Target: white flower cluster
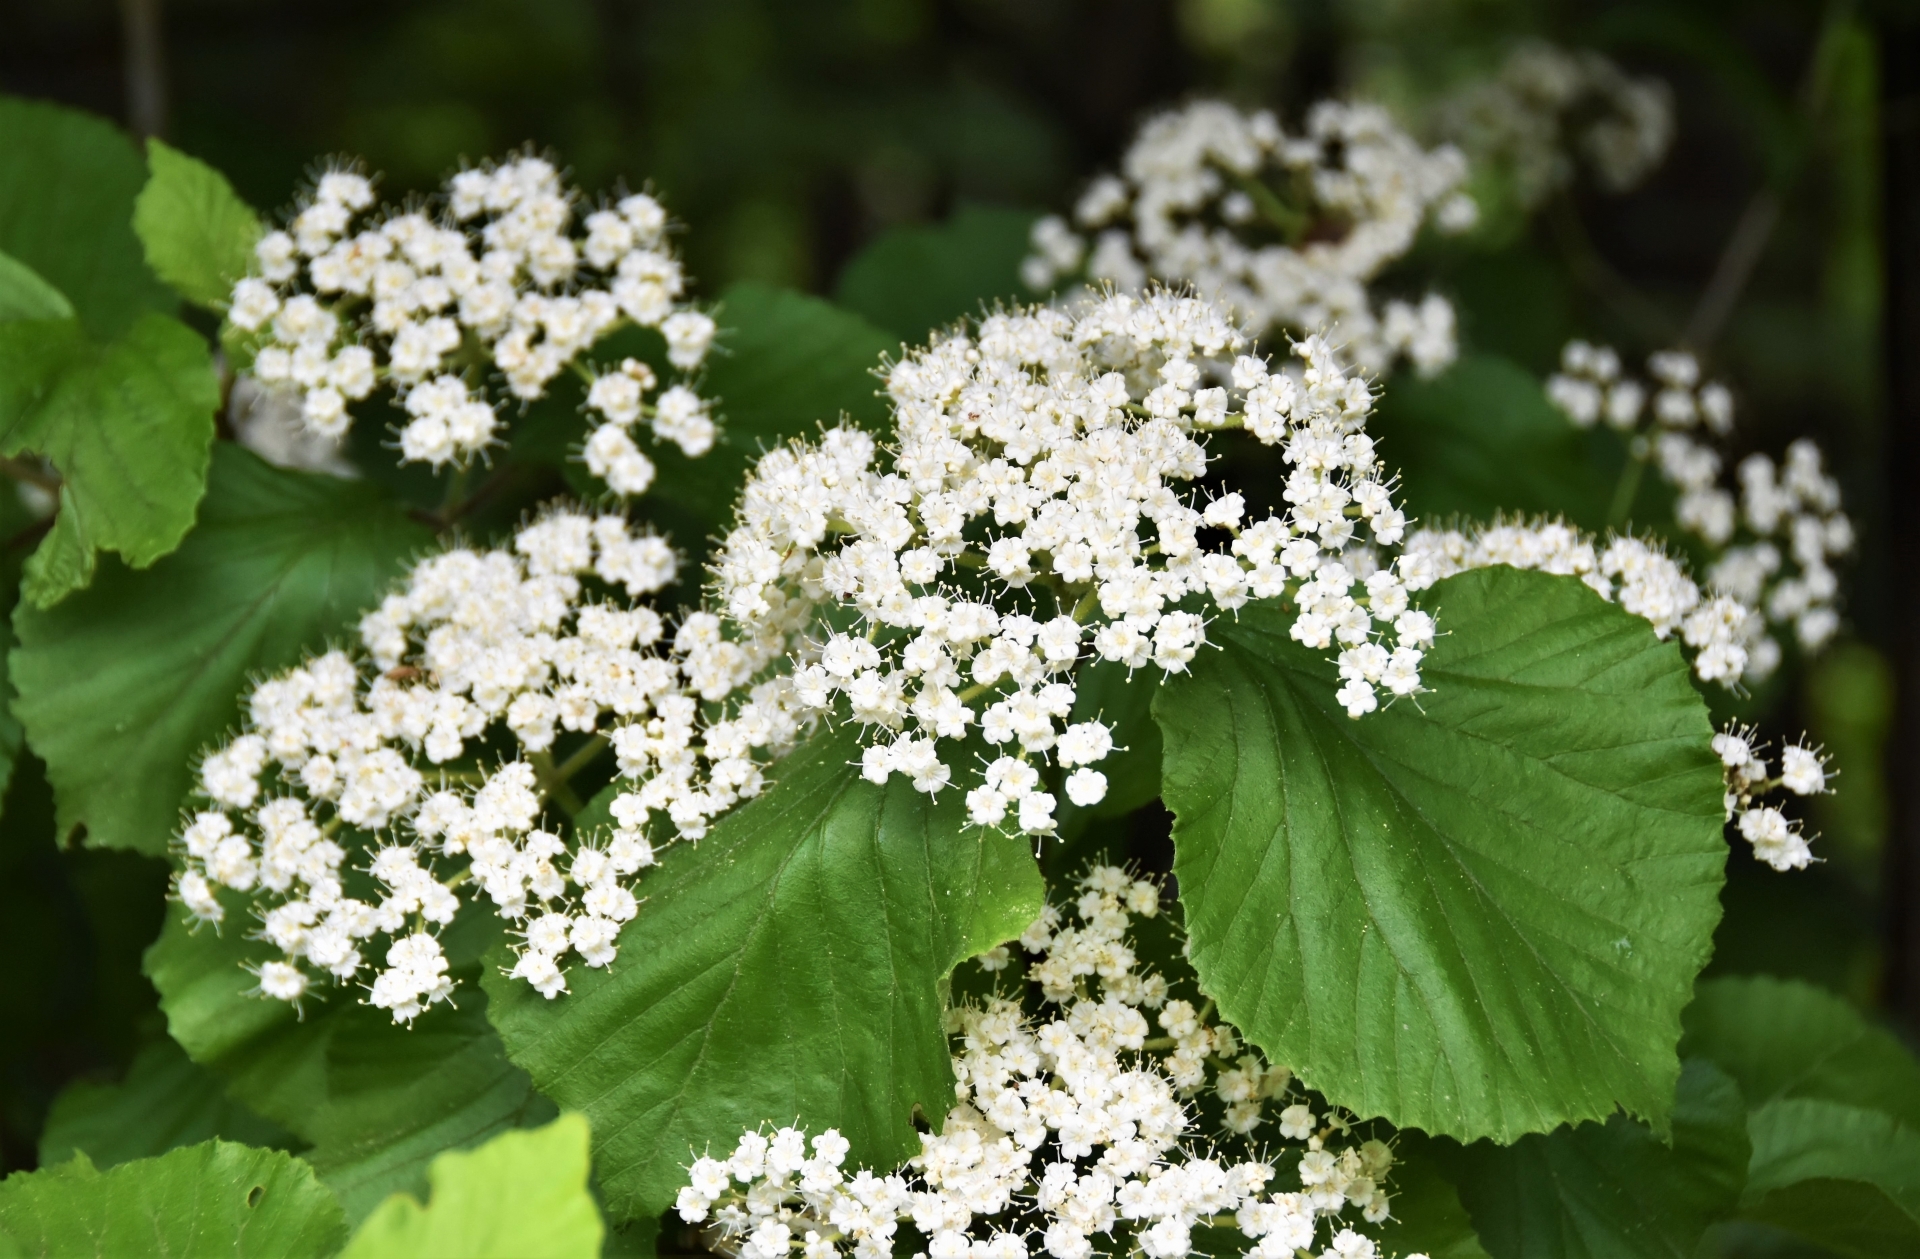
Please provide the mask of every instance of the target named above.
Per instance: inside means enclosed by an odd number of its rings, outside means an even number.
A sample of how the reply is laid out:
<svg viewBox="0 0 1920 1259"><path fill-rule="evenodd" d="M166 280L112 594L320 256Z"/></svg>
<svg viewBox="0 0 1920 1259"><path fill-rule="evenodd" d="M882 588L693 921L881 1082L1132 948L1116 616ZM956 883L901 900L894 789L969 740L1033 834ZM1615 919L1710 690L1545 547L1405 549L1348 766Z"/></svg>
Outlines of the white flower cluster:
<svg viewBox="0 0 1920 1259"><path fill-rule="evenodd" d="M1782 748L1780 774L1773 776L1762 745L1755 740L1752 728L1732 725L1714 736L1713 747L1722 760L1726 777L1725 809L1728 821L1736 821L1741 835L1750 843L1756 856L1777 871L1804 868L1814 860L1798 819L1789 819L1778 807L1764 803L1760 797L1780 789L1801 797L1827 793L1827 758L1819 749L1791 743Z"/></svg>
<svg viewBox="0 0 1920 1259"><path fill-rule="evenodd" d="M699 836L707 818L762 787L755 753L772 756L799 737L801 727L781 681L755 688L726 721L702 722L701 700L742 686L744 653L718 635L716 617L692 614L670 635L658 614L634 600L671 582L678 561L663 539L632 534L623 518L556 511L521 530L509 551L454 550L428 559L359 626L370 670L340 650L261 682L249 697L247 730L202 762L199 791L213 805L185 826L176 893L195 920L219 924L228 914L220 890L241 894L279 958L258 969L263 993L297 1001L316 978L346 984L361 977L372 937L394 937L367 999L405 1022L451 990L433 930L451 922L463 899L489 903L523 940L514 972L550 998L563 990L569 954L596 968L613 961L619 927L637 912L631 880L656 859L646 823L653 808L670 814L683 836ZM564 839L541 825L545 797L610 741L627 787L616 797L612 834ZM486 769L485 738L504 727L516 757ZM582 743L566 765L553 765L555 743L568 732Z"/></svg>
<svg viewBox="0 0 1920 1259"><path fill-rule="evenodd" d="M1419 530L1407 538L1401 561L1410 588L1417 589L1458 572L1498 565L1578 577L1590 588L1650 623L1661 640L1677 632L1693 657L1692 666L1697 677L1732 687L1744 677L1755 677L1756 644L1765 645L1763 617L1731 595L1706 595L1677 562L1652 543L1630 537L1614 537L1604 543L1561 521L1497 521L1467 530Z"/></svg>
<svg viewBox="0 0 1920 1259"><path fill-rule="evenodd" d="M1605 57L1591 51L1572 52L1533 40L1515 47L1496 76L1471 85L1440 105L1440 131L1462 146L1479 163L1499 163L1509 171L1519 205L1531 209L1573 181L1577 159L1585 160L1604 189L1618 194L1637 186L1664 159L1675 133L1672 93L1664 81L1631 77Z"/></svg>
<svg viewBox="0 0 1920 1259"><path fill-rule="evenodd" d="M1738 464L1739 495L1720 485L1723 457L1696 432L1724 438L1733 427L1733 398L1723 384L1702 382L1698 360L1684 350L1655 353L1647 364L1653 387L1624 375L1616 352L1575 340L1563 350L1562 371L1548 378L1548 396L1580 427L1602 422L1631 436L1633 458L1651 462L1678 493L1674 514L1679 525L1702 540L1715 555L1706 573L1708 586L1762 610L1774 625L1791 627L1802 649L1815 653L1829 642L1841 624L1834 604L1840 585L1830 562L1851 549L1854 539L1852 523L1842 510L1839 483L1825 473L1819 448L1806 438L1792 443L1782 466L1763 454L1752 454ZM1774 638L1762 636L1753 645L1748 675L1762 678L1778 666L1782 648Z"/></svg>
<svg viewBox="0 0 1920 1259"><path fill-rule="evenodd" d="M1053 908L1021 938L1041 990L1037 1016L1005 996L950 1012L958 1098L939 1134L923 1133L921 1152L894 1174L842 1173L848 1143L831 1129L808 1142L797 1128L746 1132L729 1157L696 1159L676 1205L683 1220L701 1224L710 1249L742 1259L824 1259L843 1254L879 1259L895 1254L900 1223L910 1221L925 1243L909 1252L930 1259L1023 1259L1037 1249L1056 1259L1089 1259L1096 1252L1175 1259L1204 1250L1195 1228L1236 1229L1258 1259L1293 1259L1327 1236L1323 1257L1375 1259L1377 1244L1341 1217L1350 1209L1376 1224L1390 1213L1383 1182L1394 1157L1383 1141L1348 1142L1349 1124L1338 1114L1316 1114L1285 1068L1269 1068L1241 1048L1231 1028L1208 1024L1187 1000L1169 999L1166 978L1144 971L1127 935L1133 916L1157 913L1159 888L1113 867L1095 867L1085 878L1071 918ZM1249 1133L1275 1108L1281 1153L1237 1158L1197 1149L1194 1112L1186 1102L1209 1083L1228 1107L1225 1140ZM1004 969L1012 959L1004 946L980 960L992 970ZM1298 1188L1268 1189L1277 1176ZM1165 1034L1154 1039L1149 1014Z"/></svg>
<svg viewBox="0 0 1920 1259"><path fill-rule="evenodd" d="M1001 754L966 798L973 822L994 827L1010 817L1028 834L1050 833L1056 804L1030 757L1066 768L1068 798L1085 806L1103 798L1107 780L1094 766L1112 749L1111 731L1097 720L1063 724L1074 705L1073 669L1088 652L1124 665L1182 672L1206 640L1203 616L1175 605L1192 595L1230 612L1250 600L1291 594L1300 610L1292 635L1318 650L1340 644L1341 700L1354 717L1378 707L1378 687L1400 696L1420 689L1419 664L1435 630L1430 617L1410 607L1405 581L1356 542L1361 527L1381 546L1397 543L1406 525L1364 426L1372 396L1317 337L1297 345L1300 367L1273 373L1262 358L1232 355L1243 341L1218 306L1157 291L1142 297L1110 295L1073 312L1044 308L1001 313L895 363L886 378L896 414L896 446L883 469L874 439L848 427L764 456L748 480L737 519L714 560L714 601L758 660L792 654L797 702L828 714L844 699L851 718L884 734L865 750L864 772L878 783L899 772L930 794L952 781L938 746L977 729ZM1249 522L1238 493L1199 506L1174 487L1203 473L1208 454L1196 435L1234 426L1281 448L1291 467L1284 514Z"/></svg>
<svg viewBox="0 0 1920 1259"><path fill-rule="evenodd" d="M1193 286L1201 295L1224 302L1259 335L1321 333L1338 343L1349 364L1378 375L1403 355L1424 375L1440 371L1458 355L1454 311L1446 299L1432 293L1418 304L1391 300L1378 309L1367 287L1387 264L1407 253L1429 216L1442 231L1464 231L1476 221L1476 205L1459 187L1467 171L1464 157L1450 145L1426 152L1380 106L1322 101L1309 112L1304 135L1288 135L1271 112L1246 113L1218 101L1201 101L1147 120L1125 156L1121 175L1097 178L1077 204L1073 226L1055 216L1036 223L1022 278L1038 292L1076 274L1133 293L1152 281Z"/></svg>
<svg viewBox="0 0 1920 1259"><path fill-rule="evenodd" d="M338 439L351 424L350 405L389 384L409 418L397 435L403 459L433 465L466 464L497 441L501 421L487 392L494 371L521 402L540 398L557 375L570 367L592 379L587 405L602 418L584 450L589 469L620 494L639 494L653 481L654 466L632 439L631 428L644 416L656 436L697 457L715 440L706 404L684 381L660 391L652 369L632 358L596 377L580 361L600 339L626 323L660 330L673 368L689 374L703 362L715 332L714 320L684 303L682 266L666 246L667 214L654 197L636 193L573 222L579 197L544 159L525 157L498 165L461 170L429 206L379 214L371 180L348 169L323 175L285 228L268 233L255 248L260 274L236 283L227 315L234 326L262 337L251 371L264 384L296 393L304 425L317 436Z"/></svg>

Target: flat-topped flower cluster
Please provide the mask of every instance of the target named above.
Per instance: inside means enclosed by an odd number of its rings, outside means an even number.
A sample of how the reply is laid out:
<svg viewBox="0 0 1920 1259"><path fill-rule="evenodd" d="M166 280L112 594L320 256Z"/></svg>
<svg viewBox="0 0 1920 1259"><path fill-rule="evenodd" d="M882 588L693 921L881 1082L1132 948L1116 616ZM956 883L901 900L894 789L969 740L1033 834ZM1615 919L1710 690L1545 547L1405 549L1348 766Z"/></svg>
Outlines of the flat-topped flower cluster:
<svg viewBox="0 0 1920 1259"><path fill-rule="evenodd" d="M796 699L824 714L838 709L875 732L863 768L875 782L901 772L927 793L947 787L954 768L939 746L977 732L1000 753L967 797L974 822L1049 834L1057 802L1041 777L1048 760L1065 770L1068 798L1092 805L1107 789L1097 764L1112 747L1111 731L1095 717L1074 721L1076 664L1093 655L1128 667L1183 672L1205 641L1205 606L1232 612L1250 600L1291 594L1299 611L1291 632L1310 647L1339 650L1340 700L1355 717L1420 688L1419 664L1435 630L1430 616L1411 607L1404 576L1371 548L1398 543L1406 524L1365 427L1373 396L1319 337L1298 343L1294 367L1240 352L1244 339L1218 305L1156 291L1140 298L1117 293L1076 308L1005 311L898 361L886 378L896 417L895 446L887 458L870 435L844 427L765 457L754 471L714 563L714 602L733 632L763 657L791 657ZM1233 427L1280 448L1289 469L1283 513L1252 520L1235 492L1202 503L1185 487L1207 468L1206 433Z"/></svg>
<svg viewBox="0 0 1920 1259"><path fill-rule="evenodd" d="M1825 472L1819 447L1805 438L1794 442L1780 465L1764 453L1751 454L1737 465L1738 494L1720 484L1725 461L1711 440L1728 436L1734 427L1734 396L1722 383L1705 381L1697 358L1684 351L1657 352L1648 359L1649 385L1624 373L1615 351L1576 340L1563 349L1562 370L1547 381L1548 396L1580 427L1603 423L1629 436L1633 459L1650 462L1678 492L1674 513L1678 526L1702 540L1711 555L1705 578L1709 589L1763 611L1765 621L1791 630L1802 650L1812 653L1824 647L1839 629L1838 578L1832 564L1852 548L1855 531L1842 509L1839 483ZM1766 678L1779 664L1783 647L1762 628L1750 637L1746 676Z"/></svg>
<svg viewBox="0 0 1920 1259"><path fill-rule="evenodd" d="M1351 365L1378 375L1403 355L1423 374L1438 372L1457 356L1454 311L1442 296L1378 304L1367 288L1388 264L1406 254L1429 219L1444 231L1464 231L1476 221L1476 205L1460 188L1468 170L1461 153L1449 145L1424 151L1381 106L1324 101L1312 107L1302 134L1290 135L1270 112L1247 113L1221 101L1199 101L1147 120L1123 159L1120 174L1098 178L1077 202L1072 224L1053 216L1037 222L1022 277L1039 292L1078 276L1134 292L1153 282L1186 285L1228 306L1261 336L1325 334Z"/></svg>
<svg viewBox="0 0 1920 1259"><path fill-rule="evenodd" d="M832 1129L808 1140L799 1128L747 1131L728 1157L695 1159L677 1205L681 1219L700 1225L710 1248L745 1259L891 1256L902 1224L911 1222L931 1259L1022 1259L1037 1249L1058 1259L1135 1251L1152 1259L1179 1259L1204 1247L1196 1228L1234 1229L1259 1259L1291 1259L1325 1239L1325 1257L1373 1259L1379 1249L1355 1226L1386 1220L1391 1204L1384 1183L1394 1159L1385 1142L1359 1139L1339 1112L1319 1113L1285 1067L1269 1066L1241 1046L1231 1026L1212 1023L1143 964L1130 936L1134 919L1159 913L1159 887L1113 866L1090 869L1069 908L1053 907L1020 938L1032 1000L1015 991L949 1012L958 1096L939 1133L922 1133L920 1153L892 1172L842 1171L849 1144ZM1225 1106L1219 1149L1204 1153L1194 1099L1205 1092ZM978 960L1003 977L1015 961L1004 946ZM1278 1139L1256 1155L1245 1138L1263 1128Z"/></svg>
<svg viewBox="0 0 1920 1259"><path fill-rule="evenodd" d="M670 583L678 561L661 538L634 534L621 517L555 511L520 531L510 551L453 550L427 560L359 626L364 656L335 651L258 684L249 700L247 730L203 762L198 790L210 805L182 833L177 895L195 920L219 924L229 912L221 890L242 897L278 957L257 968L263 993L298 1001L314 982L352 983L373 972L368 1000L405 1022L452 991L435 931L451 922L463 899L486 899L520 940L514 973L550 997L564 990L569 960L604 967L614 959L619 928L637 912L632 879L656 860L648 810L666 811L682 836L699 836L706 819L761 789L756 753L770 755L798 739L804 724L783 678L747 688L724 722L699 719L703 694L732 693L744 683L742 652L714 632L714 617L689 615L670 635L660 616L635 600ZM568 778L551 753L564 735L583 759L612 741L624 780L611 833L565 838L544 819L545 799ZM499 763L486 751L489 732L503 729L515 751Z"/></svg>
<svg viewBox="0 0 1920 1259"><path fill-rule="evenodd" d="M1069 799L1086 806L1104 797L1112 732L1096 713L1077 716L1076 667L1088 659L1180 672L1206 641L1204 611L1290 594L1297 640L1338 653L1341 702L1358 718L1388 697L1415 694L1434 621L1410 604L1408 579L1378 557L1407 527L1364 427L1372 394L1315 338L1279 371L1252 354L1218 306L1157 292L1103 299L1074 314L1042 308L998 314L893 364L887 378L897 417L893 450L847 426L767 453L755 469L715 561L712 604L669 627L643 600L673 580L677 560L663 539L632 533L621 516L556 511L524 528L506 550L457 549L426 560L359 626L363 657L337 651L256 687L246 731L204 761L199 791L212 805L186 826L177 894L197 920L223 920L222 890L245 897L280 957L259 968L264 993L298 1000L313 981L355 982L376 936L391 939L370 998L406 1020L449 991L434 934L466 899L486 898L521 941L514 974L554 997L572 959L603 967L637 904L631 881L664 841L701 838L714 818L761 790L764 767L822 719L855 720L870 731L861 769L876 782L898 772L931 794L966 776L973 823L1050 835L1057 805L1044 773L1059 765ZM1279 446L1290 468L1284 512L1251 521L1237 493L1201 504L1185 485L1206 470L1205 434L1230 427ZM617 764L611 835L564 838L542 822L547 798L605 747ZM979 774L961 762L957 742L976 730L995 755ZM496 766L482 763L503 737L511 749Z"/></svg>
<svg viewBox="0 0 1920 1259"><path fill-rule="evenodd" d="M583 452L590 470L621 495L643 493L656 473L631 433L643 417L654 435L697 457L715 440L709 408L684 379L662 389L653 369L632 357L602 374L584 366L594 344L625 324L659 330L671 368L686 375L701 366L715 334L714 320L685 302L682 267L666 244L667 213L650 194L633 194L575 220L581 198L543 158L527 157L457 172L434 201L416 208L380 211L370 179L346 168L322 176L285 227L263 236L256 249L259 273L236 284L227 315L234 327L260 338L250 371L260 382L297 393L303 425L321 436L340 437L351 424L350 406L388 385L409 418L397 435L403 461L464 465L498 442L501 422L490 393L497 380L522 403L542 397L556 376L571 368L591 380L586 403L600 418Z"/></svg>

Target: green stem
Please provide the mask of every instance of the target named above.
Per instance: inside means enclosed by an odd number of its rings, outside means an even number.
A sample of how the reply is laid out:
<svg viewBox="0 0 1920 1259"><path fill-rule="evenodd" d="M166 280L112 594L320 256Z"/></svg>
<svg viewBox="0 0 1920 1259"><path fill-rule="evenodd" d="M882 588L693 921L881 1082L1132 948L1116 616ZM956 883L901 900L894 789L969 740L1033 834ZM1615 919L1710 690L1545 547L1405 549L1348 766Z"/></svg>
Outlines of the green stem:
<svg viewBox="0 0 1920 1259"><path fill-rule="evenodd" d="M1259 211L1286 239L1289 244L1297 244L1311 226L1311 220L1307 214L1286 204L1267 184L1253 176L1241 175L1235 178L1236 186L1250 197Z"/></svg>
<svg viewBox="0 0 1920 1259"><path fill-rule="evenodd" d="M470 464L457 464L449 481L438 514L444 520L450 521L457 518L458 513L456 509L460 506L464 495L470 471Z"/></svg>
<svg viewBox="0 0 1920 1259"><path fill-rule="evenodd" d="M550 752L531 753L527 759L534 769L537 780L546 795L571 816L577 816L585 805L568 781L608 744L603 736L596 735L560 765L556 766Z"/></svg>
<svg viewBox="0 0 1920 1259"><path fill-rule="evenodd" d="M1629 516L1650 458L1650 449L1642 448L1631 454L1628 463L1623 469L1608 512L1607 522L1609 528L1619 528L1626 522ZM1644 447L1644 441L1636 443Z"/></svg>
<svg viewBox="0 0 1920 1259"><path fill-rule="evenodd" d="M609 742L605 735L596 734L555 768L554 773L560 781L568 781L588 765L598 754L609 746Z"/></svg>

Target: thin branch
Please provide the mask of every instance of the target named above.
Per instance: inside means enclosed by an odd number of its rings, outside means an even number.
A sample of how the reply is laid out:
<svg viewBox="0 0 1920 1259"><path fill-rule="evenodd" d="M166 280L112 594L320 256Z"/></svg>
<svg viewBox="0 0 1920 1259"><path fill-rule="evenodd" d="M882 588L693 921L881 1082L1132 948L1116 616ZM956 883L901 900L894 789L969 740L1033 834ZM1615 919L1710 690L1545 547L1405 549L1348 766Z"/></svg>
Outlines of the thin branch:
<svg viewBox="0 0 1920 1259"><path fill-rule="evenodd" d="M1786 156L1777 164L1768 181L1748 202L1725 244L1713 274L1695 306L1681 340L1696 352L1706 351L1720 334L1765 252L1779 221L1784 197L1798 181L1814 148L1813 137L1826 112L1832 77L1834 37L1851 13L1849 4L1830 4L1797 94L1804 127L1788 143Z"/></svg>
<svg viewBox="0 0 1920 1259"><path fill-rule="evenodd" d="M167 129L167 93L161 0L121 0L124 47L124 67L129 127L139 136L163 136Z"/></svg>
<svg viewBox="0 0 1920 1259"><path fill-rule="evenodd" d="M563 762L556 766L554 772L555 778L561 781L569 781L589 764L611 744L605 735L595 734Z"/></svg>
<svg viewBox="0 0 1920 1259"><path fill-rule="evenodd" d="M1742 213L1721 254L1713 275L1700 297L1682 335L1682 342L1697 352L1705 352L1719 335L1766 249L1781 214L1780 197L1769 187L1756 194Z"/></svg>
<svg viewBox="0 0 1920 1259"><path fill-rule="evenodd" d="M1567 195L1563 193L1553 199L1546 217L1560 250L1575 278L1614 310L1617 315L1635 328L1641 337L1653 343L1665 343L1671 339L1673 322L1670 315L1613 268L1594 245Z"/></svg>
<svg viewBox="0 0 1920 1259"><path fill-rule="evenodd" d="M12 457L0 456L0 474L15 481L31 485L57 495L63 485L59 476L46 470L35 461Z"/></svg>

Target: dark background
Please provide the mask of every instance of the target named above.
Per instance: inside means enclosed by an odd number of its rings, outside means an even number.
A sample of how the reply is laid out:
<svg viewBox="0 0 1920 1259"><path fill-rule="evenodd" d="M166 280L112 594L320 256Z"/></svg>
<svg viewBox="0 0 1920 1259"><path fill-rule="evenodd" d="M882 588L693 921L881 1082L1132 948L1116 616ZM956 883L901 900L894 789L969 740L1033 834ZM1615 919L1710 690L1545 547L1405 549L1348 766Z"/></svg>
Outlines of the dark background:
<svg viewBox="0 0 1920 1259"><path fill-rule="evenodd" d="M1908 7L1708 0L1573 4L1498 0L951 0L471 0L467 3L354 0L10 0L0 21L0 91L61 101L157 134L222 169L257 208L281 210L320 158L351 153L382 173L387 194L432 188L460 162L532 145L558 157L585 189L652 186L687 225L682 247L705 295L746 277L829 294L848 259L890 227L940 220L964 204L1063 210L1089 175L1113 164L1144 113L1201 92L1280 108L1289 120L1330 92L1381 97L1417 127L1438 94L1496 66L1515 39L1530 34L1600 51L1675 88L1679 137L1662 167L1634 194L1604 197L1585 186L1468 247L1416 259L1458 303L1465 344L1546 372L1569 335L1609 339L1632 361L1679 338L1716 273L1736 281L1737 303L1704 350L1742 400L1735 455L1813 435L1841 477L1863 541L1848 574L1847 635L1821 659L1754 701L1754 714L1773 737L1809 730L1836 754L1839 791L1814 810L1826 864L1790 877L1756 869L1736 843L1714 970L1802 975L1920 1029L1920 831L1920 747L1899 722L1920 707L1920 505L1920 42ZM46 782L29 761L15 777L0 823L0 1169L27 1165L48 1099L75 1074L114 1074L156 1014L137 957L158 926L165 871L127 854L56 851ZM1777 212L1747 271L1728 252L1736 223L1759 207Z"/></svg>

